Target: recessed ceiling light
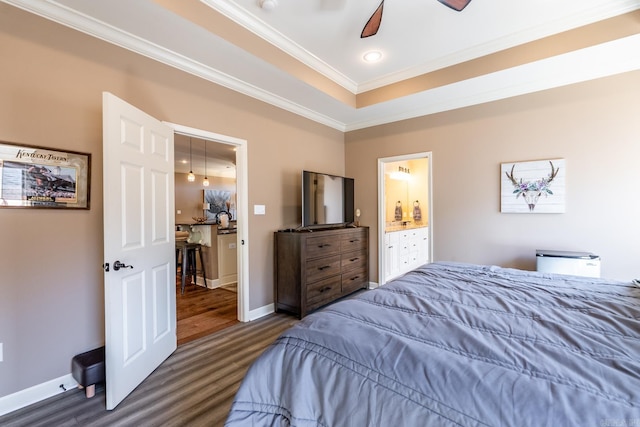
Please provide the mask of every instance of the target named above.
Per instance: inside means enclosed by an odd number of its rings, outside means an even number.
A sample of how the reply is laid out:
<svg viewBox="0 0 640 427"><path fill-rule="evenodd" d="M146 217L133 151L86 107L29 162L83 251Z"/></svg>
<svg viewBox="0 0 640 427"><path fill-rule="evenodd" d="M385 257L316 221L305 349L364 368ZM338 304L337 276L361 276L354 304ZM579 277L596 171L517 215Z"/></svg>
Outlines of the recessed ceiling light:
<svg viewBox="0 0 640 427"><path fill-rule="evenodd" d="M382 53L379 51L369 51L363 55L363 59L367 62L372 63L377 62L382 59Z"/></svg>

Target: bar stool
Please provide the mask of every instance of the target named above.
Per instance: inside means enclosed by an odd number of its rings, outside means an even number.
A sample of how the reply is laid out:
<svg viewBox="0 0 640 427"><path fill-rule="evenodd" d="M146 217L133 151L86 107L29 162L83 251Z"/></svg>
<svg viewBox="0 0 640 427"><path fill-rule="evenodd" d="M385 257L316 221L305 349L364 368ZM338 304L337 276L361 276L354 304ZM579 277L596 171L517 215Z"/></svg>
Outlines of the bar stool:
<svg viewBox="0 0 640 427"><path fill-rule="evenodd" d="M206 275L202 245L197 243L186 243L176 250L181 252L182 257L181 268L182 275L181 282L181 294L184 294L187 276L191 277L191 282L196 283L197 270L196 255L197 251L199 254L201 269L205 285L206 287Z"/></svg>

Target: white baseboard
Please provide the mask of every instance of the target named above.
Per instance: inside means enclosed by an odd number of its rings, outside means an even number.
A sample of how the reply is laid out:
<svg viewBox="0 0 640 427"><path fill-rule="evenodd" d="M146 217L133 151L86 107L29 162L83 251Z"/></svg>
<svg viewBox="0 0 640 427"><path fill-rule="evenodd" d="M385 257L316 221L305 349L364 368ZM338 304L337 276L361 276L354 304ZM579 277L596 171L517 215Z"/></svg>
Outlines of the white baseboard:
<svg viewBox="0 0 640 427"><path fill-rule="evenodd" d="M249 315L248 321L253 321L272 313L275 311L275 304L274 303L252 310L250 310Z"/></svg>
<svg viewBox="0 0 640 427"><path fill-rule="evenodd" d="M4 415L45 399L72 389L77 388L78 384L73 378L71 373L57 378L0 398L0 416ZM249 321L253 321L272 313L276 310L273 303L250 311L249 316ZM64 390L59 386L63 384Z"/></svg>
<svg viewBox="0 0 640 427"><path fill-rule="evenodd" d="M17 410L32 404L72 389L76 388L78 384L73 378L71 373L63 376L34 386L0 398L0 416ZM60 385L64 387L63 389Z"/></svg>
<svg viewBox="0 0 640 427"><path fill-rule="evenodd" d="M196 276L196 285L197 285L201 287L205 287L209 289L214 289L220 286L219 284L219 280L217 279L207 279L205 284L204 278L200 277L201 276Z"/></svg>
<svg viewBox="0 0 640 427"><path fill-rule="evenodd" d="M214 289L222 287L229 284L237 283L237 280L230 280L226 281L223 283L218 279L207 279L206 284L205 286L204 280L200 277L198 277L200 276L196 277L196 285L200 286L201 287L205 287L208 289Z"/></svg>

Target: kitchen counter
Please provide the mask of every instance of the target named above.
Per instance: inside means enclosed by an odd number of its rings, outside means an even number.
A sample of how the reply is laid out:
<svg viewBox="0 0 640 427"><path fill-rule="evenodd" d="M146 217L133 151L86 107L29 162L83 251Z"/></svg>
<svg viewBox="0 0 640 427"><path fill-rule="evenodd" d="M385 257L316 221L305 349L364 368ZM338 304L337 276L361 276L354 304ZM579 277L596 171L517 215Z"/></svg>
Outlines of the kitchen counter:
<svg viewBox="0 0 640 427"><path fill-rule="evenodd" d="M237 229L235 228L219 228L217 229L217 233L218 235L227 234L235 234L237 233Z"/></svg>
<svg viewBox="0 0 640 427"><path fill-rule="evenodd" d="M219 227L215 222L205 222L203 223L194 222L190 223L175 223L176 228L185 227L189 230L192 226L209 226L216 228L216 234L220 235L223 234L232 234L237 233L237 228L234 226L226 228Z"/></svg>

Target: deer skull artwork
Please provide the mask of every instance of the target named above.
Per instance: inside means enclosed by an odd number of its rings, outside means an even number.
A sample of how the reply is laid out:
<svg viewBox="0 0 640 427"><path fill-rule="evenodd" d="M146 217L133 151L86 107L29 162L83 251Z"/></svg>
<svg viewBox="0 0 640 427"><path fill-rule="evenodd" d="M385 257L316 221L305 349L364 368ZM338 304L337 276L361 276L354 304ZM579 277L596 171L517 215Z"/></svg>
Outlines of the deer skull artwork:
<svg viewBox="0 0 640 427"><path fill-rule="evenodd" d="M521 178L519 180L514 176L515 163L512 167L510 173L504 172L514 187L513 195L514 193L518 199L522 194L524 200L527 204L530 212L533 212L538 201L541 195L554 195L550 188L551 183L557 175L560 169L554 167L553 163L549 161L551 168L550 174L546 177L535 180L525 181Z"/></svg>

